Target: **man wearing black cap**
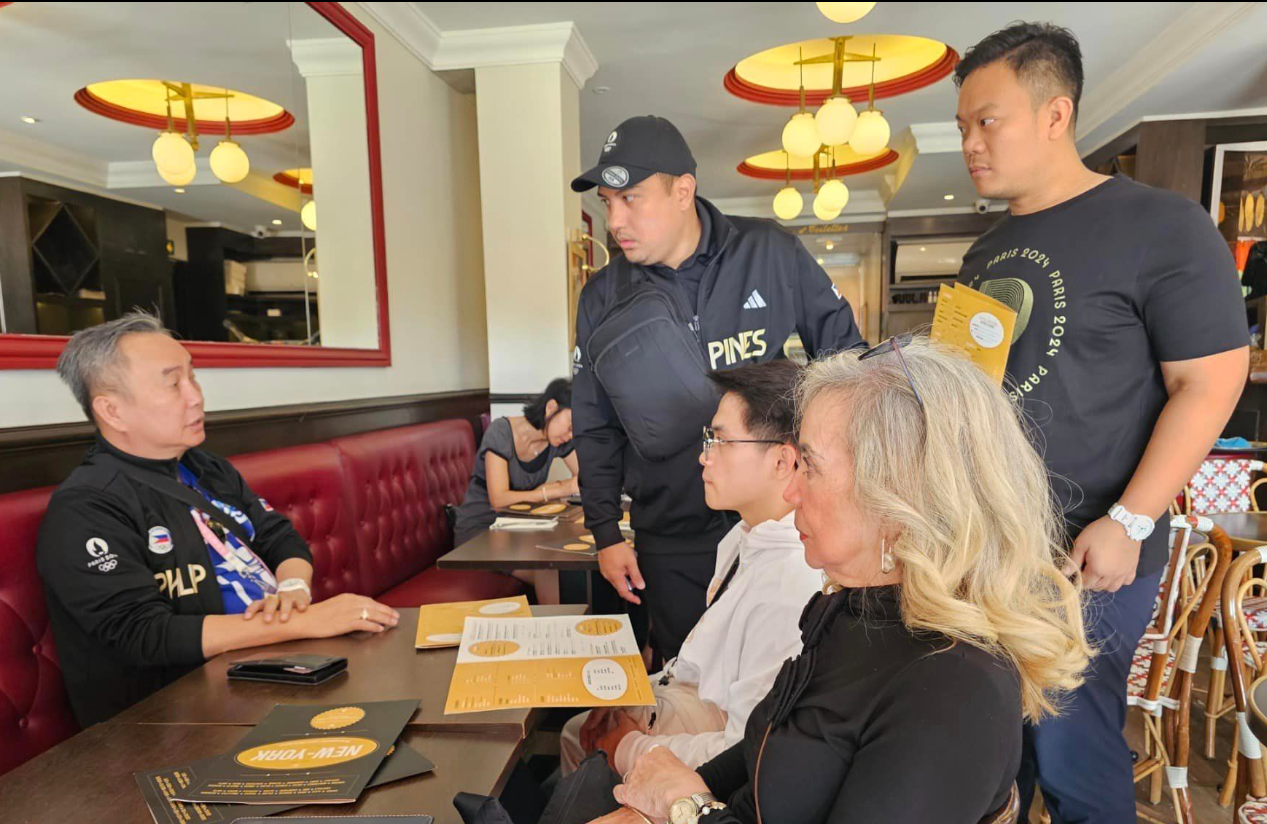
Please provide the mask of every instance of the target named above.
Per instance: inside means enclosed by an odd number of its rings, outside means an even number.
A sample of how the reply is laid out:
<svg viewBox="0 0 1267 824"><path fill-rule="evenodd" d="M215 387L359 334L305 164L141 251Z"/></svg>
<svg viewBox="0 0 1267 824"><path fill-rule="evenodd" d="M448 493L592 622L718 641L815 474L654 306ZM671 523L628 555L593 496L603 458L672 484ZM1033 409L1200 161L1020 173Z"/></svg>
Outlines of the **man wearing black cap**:
<svg viewBox="0 0 1267 824"><path fill-rule="evenodd" d="M602 574L624 599L639 605L646 596L654 648L667 659L674 656L705 607L705 590L714 573L716 546L733 523L729 515L708 509L697 461L703 431L719 401L706 372L783 357L783 343L796 331L809 355L863 346L851 308L799 240L769 220L725 216L696 193L695 161L681 133L664 117L642 116L626 120L607 136L594 167L571 182L574 192L596 187L607 210L608 228L623 250L583 288L578 309L574 357L573 426L580 464L586 525L595 535ZM638 554L619 532L621 487L633 500L631 519L637 538ZM723 448L752 448L738 441Z"/></svg>

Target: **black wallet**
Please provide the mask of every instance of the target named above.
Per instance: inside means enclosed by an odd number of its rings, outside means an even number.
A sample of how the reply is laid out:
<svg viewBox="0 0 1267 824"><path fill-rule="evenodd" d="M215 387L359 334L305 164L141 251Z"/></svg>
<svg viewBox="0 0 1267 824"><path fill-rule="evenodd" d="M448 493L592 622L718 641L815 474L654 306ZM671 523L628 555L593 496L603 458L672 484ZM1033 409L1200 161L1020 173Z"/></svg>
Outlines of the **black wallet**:
<svg viewBox="0 0 1267 824"><path fill-rule="evenodd" d="M260 657L232 662L227 671L228 678L236 680L247 680L304 685L319 685L347 670L347 658L309 654L298 654L283 657Z"/></svg>

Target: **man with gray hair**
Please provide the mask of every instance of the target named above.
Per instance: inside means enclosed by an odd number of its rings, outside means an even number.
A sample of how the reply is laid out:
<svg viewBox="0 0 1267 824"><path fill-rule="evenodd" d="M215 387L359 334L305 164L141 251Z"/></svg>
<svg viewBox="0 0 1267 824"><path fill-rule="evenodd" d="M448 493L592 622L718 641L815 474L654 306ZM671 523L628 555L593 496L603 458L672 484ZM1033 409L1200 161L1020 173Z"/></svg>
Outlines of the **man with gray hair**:
<svg viewBox="0 0 1267 824"><path fill-rule="evenodd" d="M296 639L330 637L360 630L379 632L396 625L399 614L365 596L346 594L311 604L312 563L308 546L289 521L253 493L231 463L197 448L205 440L203 398L189 353L150 314L136 312L75 334L59 359L58 372L99 432L84 461L54 493L41 527L36 555L70 701L81 726L103 721L212 657L227 651Z"/></svg>

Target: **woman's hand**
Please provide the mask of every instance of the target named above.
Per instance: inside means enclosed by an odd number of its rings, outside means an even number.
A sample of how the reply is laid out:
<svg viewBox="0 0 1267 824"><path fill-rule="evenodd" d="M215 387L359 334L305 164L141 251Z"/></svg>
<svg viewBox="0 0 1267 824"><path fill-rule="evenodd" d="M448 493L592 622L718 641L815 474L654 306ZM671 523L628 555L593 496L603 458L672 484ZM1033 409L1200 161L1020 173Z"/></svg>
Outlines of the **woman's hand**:
<svg viewBox="0 0 1267 824"><path fill-rule="evenodd" d="M283 624L290 620L292 612L305 612L312 601L307 590L297 589L266 595L263 599L252 602L243 613L244 620L250 620L257 614L262 614L265 623L271 623L275 614Z"/></svg>
<svg viewBox="0 0 1267 824"><path fill-rule="evenodd" d="M655 820L667 820L669 808L675 800L699 793L709 792L708 788L701 777L682 762L666 747L660 745L653 748L639 759L633 770L625 778L625 783L614 787L614 797L618 803L635 808Z"/></svg>
<svg viewBox="0 0 1267 824"><path fill-rule="evenodd" d="M400 616L395 610L368 597L349 593L344 593L311 605L305 612L292 615L291 625L300 624L296 628L299 638L325 638L338 636L356 631L381 632L396 626Z"/></svg>

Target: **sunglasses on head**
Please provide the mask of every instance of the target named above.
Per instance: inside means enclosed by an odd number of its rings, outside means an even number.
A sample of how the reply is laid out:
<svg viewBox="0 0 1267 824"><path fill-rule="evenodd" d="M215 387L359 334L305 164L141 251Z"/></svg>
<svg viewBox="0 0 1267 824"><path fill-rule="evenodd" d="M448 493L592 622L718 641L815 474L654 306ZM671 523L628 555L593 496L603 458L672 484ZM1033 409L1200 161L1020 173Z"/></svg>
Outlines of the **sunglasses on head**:
<svg viewBox="0 0 1267 824"><path fill-rule="evenodd" d="M910 372L901 353L901 349L909 344L914 337L914 333L907 332L901 335L891 337L878 345L869 349L858 357L860 361L873 357L893 352L897 355L901 367L913 393L922 411L926 413L924 404Z"/></svg>

